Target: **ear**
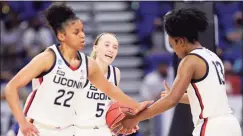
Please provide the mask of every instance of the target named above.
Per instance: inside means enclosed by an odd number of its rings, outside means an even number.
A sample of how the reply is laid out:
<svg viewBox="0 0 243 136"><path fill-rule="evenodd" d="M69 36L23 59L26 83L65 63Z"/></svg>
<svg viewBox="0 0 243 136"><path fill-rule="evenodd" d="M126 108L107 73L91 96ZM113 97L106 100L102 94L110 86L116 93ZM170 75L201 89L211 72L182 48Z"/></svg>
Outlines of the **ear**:
<svg viewBox="0 0 243 136"><path fill-rule="evenodd" d="M181 38L181 44L182 46L186 46L188 42L189 41L185 38Z"/></svg>
<svg viewBox="0 0 243 136"><path fill-rule="evenodd" d="M97 45L93 45L93 50L96 51L97 47Z"/></svg>
<svg viewBox="0 0 243 136"><path fill-rule="evenodd" d="M57 34L57 37L59 41L64 41L65 39L65 34L64 33L59 31Z"/></svg>
<svg viewBox="0 0 243 136"><path fill-rule="evenodd" d="M185 44L185 38L180 38L176 39L176 44L184 46Z"/></svg>

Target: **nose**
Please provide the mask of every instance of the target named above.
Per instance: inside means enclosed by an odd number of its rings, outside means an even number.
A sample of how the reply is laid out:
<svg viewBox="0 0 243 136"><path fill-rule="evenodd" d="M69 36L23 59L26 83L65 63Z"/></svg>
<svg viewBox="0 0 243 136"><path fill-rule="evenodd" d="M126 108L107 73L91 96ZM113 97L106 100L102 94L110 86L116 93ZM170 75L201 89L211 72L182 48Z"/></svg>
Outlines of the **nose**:
<svg viewBox="0 0 243 136"><path fill-rule="evenodd" d="M81 38L85 39L85 33L83 32L81 32L79 36Z"/></svg>
<svg viewBox="0 0 243 136"><path fill-rule="evenodd" d="M113 48L114 47L110 46L109 45L108 52L113 53Z"/></svg>

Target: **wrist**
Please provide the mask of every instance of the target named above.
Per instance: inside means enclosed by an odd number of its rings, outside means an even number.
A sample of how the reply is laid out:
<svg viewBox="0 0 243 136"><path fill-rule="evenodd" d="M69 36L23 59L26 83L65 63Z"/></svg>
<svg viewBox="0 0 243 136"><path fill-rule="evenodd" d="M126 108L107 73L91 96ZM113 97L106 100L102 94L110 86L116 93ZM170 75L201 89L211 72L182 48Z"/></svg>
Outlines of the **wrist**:
<svg viewBox="0 0 243 136"><path fill-rule="evenodd" d="M134 119L135 122L138 123L141 121L142 121L141 118L140 114L139 116L138 114Z"/></svg>
<svg viewBox="0 0 243 136"><path fill-rule="evenodd" d="M24 118L18 121L18 122L21 127L22 124L26 124L27 122L28 121Z"/></svg>

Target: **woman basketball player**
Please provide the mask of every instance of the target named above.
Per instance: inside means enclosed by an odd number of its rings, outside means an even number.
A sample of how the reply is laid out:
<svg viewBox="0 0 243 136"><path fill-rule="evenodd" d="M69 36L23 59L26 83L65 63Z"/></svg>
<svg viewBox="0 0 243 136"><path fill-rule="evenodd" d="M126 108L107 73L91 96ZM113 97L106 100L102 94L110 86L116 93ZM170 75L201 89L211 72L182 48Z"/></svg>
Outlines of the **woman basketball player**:
<svg viewBox="0 0 243 136"><path fill-rule="evenodd" d="M95 136L99 135L102 136L112 136L112 134L110 130L106 124L106 120L105 118L106 112L112 100L107 96L104 93L89 82L85 89L86 89L84 97L86 97L81 99L79 98L82 102L76 103L78 102L74 103L78 105L76 110L77 114L76 128L77 127L75 134L77 136L82 136L86 135ZM118 52L119 44L117 39L115 35L111 33L103 33L98 36L97 37L94 43L93 50L91 54L91 58L95 60L103 73L107 80L114 85L118 86L120 81L120 70L116 67L110 65L114 60L116 57Z"/></svg>
<svg viewBox="0 0 243 136"><path fill-rule="evenodd" d="M169 36L169 41L173 49L176 53L182 59L179 65L177 75L171 89L164 83L166 90L169 91L168 95L162 98L148 108L140 114L133 118L122 121L121 123L124 129L132 127L141 121L155 116L173 107L181 100L181 102L185 103L189 100L195 128L194 127L193 136L241 136L241 131L239 123L235 117L233 116L228 103L224 75L224 67L222 62L216 54L201 46L198 40L198 33L206 30L208 23L205 13L196 9L191 8L189 9L182 9L177 11L173 11L169 14L165 16L165 29ZM183 94L187 91L187 95Z"/></svg>
<svg viewBox="0 0 243 136"><path fill-rule="evenodd" d="M112 85L104 76L96 62L78 51L84 47L85 41L85 35L83 31L83 24L80 20L70 8L63 5L52 5L47 11L45 15L56 36L60 43L60 45L54 45L49 47L42 53L33 58L34 59L20 71L17 74L8 84L5 90L6 98L14 115L20 126L21 133L18 135L31 136L35 135L48 136L65 136L74 134L73 122L76 120L76 116L72 98L81 91L84 91L84 87L88 80L95 86L104 92L111 98L136 110L139 111L145 108L149 102L138 103L123 93L119 88ZM30 82L33 78L38 78L40 85L38 89L32 93L30 100L27 105L24 112L20 109L18 94L18 90ZM24 118L26 114L28 119Z"/></svg>

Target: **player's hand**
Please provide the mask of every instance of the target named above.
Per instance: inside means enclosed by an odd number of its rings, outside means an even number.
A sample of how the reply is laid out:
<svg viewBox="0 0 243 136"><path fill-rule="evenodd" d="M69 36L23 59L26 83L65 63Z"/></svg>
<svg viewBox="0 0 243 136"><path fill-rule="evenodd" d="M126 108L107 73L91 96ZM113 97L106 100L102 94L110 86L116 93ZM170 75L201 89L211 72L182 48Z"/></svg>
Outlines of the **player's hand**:
<svg viewBox="0 0 243 136"><path fill-rule="evenodd" d="M122 136L129 135L136 132L139 128L138 125L133 126L135 127L129 128L127 127L129 126L123 126L122 121L116 124L117 125L112 126L111 130L114 135L118 135L121 134Z"/></svg>
<svg viewBox="0 0 243 136"><path fill-rule="evenodd" d="M21 124L20 125L20 129L23 135L24 136L39 136L39 132L35 126L31 123L27 121Z"/></svg>
<svg viewBox="0 0 243 136"><path fill-rule="evenodd" d="M161 98L163 98L169 94L170 93L170 89L167 84L165 80L164 79L164 84L163 82L165 90L161 92Z"/></svg>
<svg viewBox="0 0 243 136"><path fill-rule="evenodd" d="M140 103L139 102L139 106L136 110L135 108L135 114L137 114L144 110L155 101L145 101Z"/></svg>

